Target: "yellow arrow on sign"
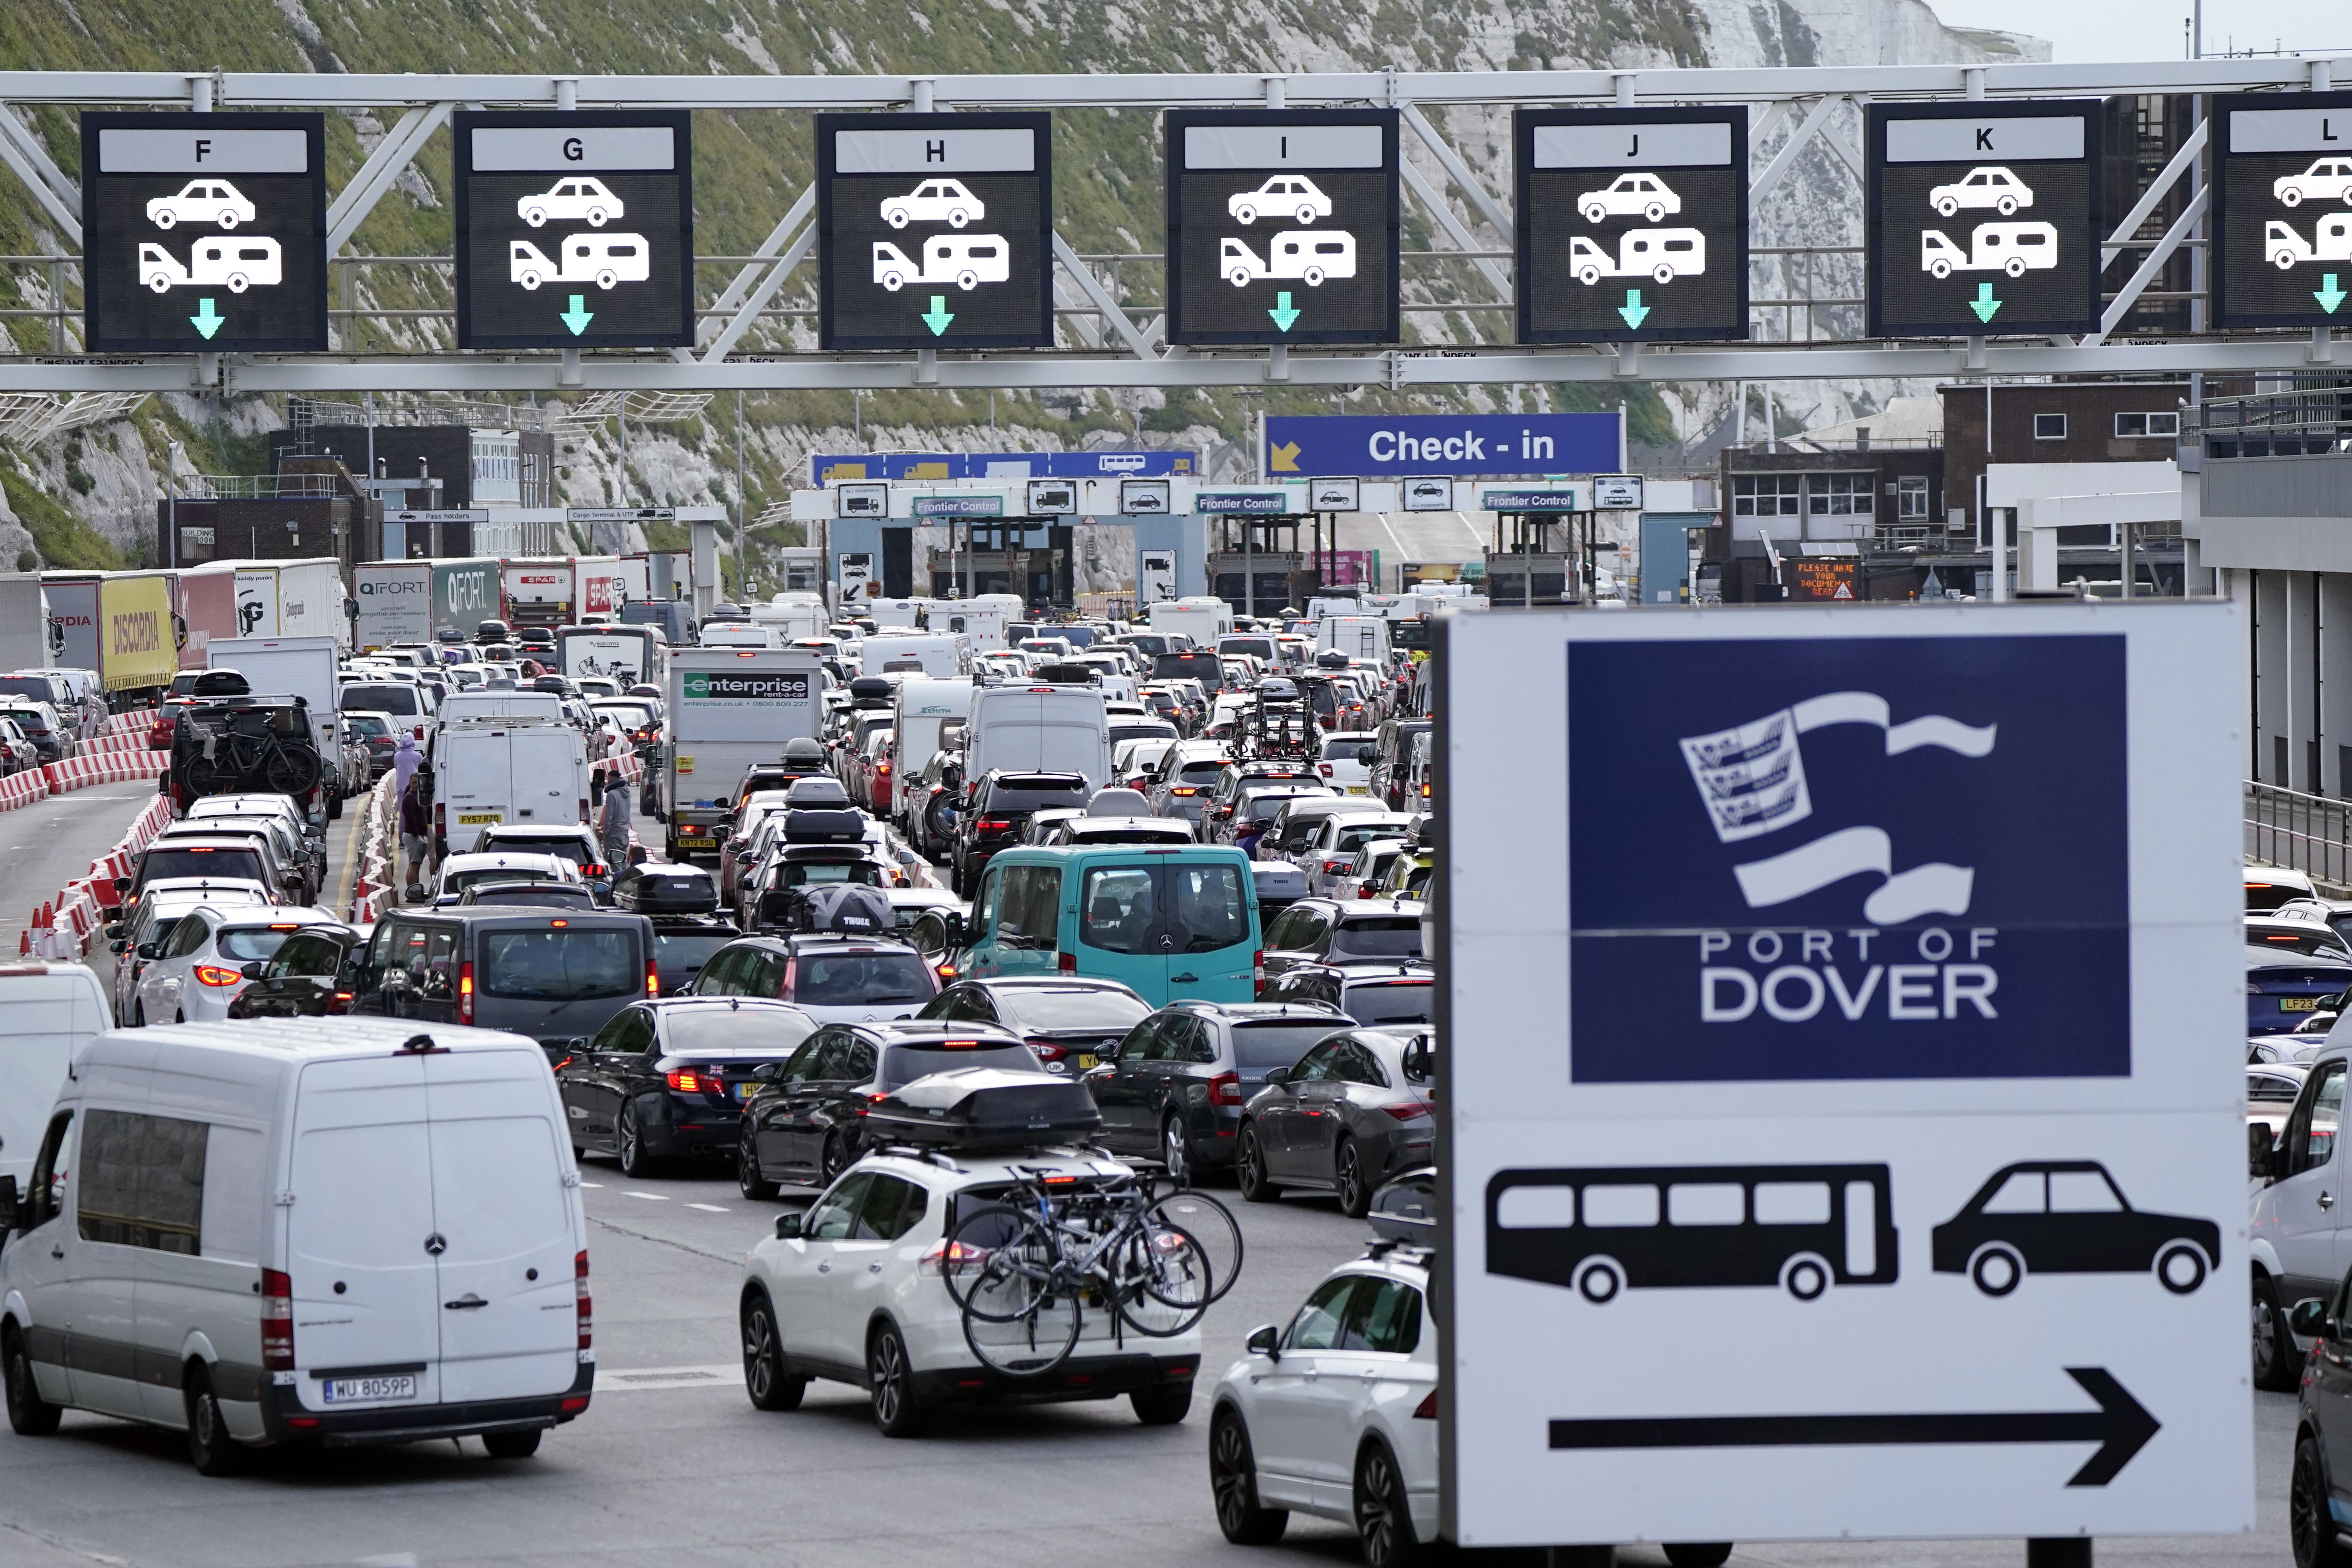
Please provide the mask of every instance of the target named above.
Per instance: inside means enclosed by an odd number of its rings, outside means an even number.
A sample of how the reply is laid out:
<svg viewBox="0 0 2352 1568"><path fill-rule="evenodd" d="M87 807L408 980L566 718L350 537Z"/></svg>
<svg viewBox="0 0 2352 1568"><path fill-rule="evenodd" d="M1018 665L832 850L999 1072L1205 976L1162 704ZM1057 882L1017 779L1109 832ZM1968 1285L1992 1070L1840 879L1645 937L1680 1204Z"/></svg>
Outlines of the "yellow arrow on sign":
<svg viewBox="0 0 2352 1568"><path fill-rule="evenodd" d="M1274 471L1298 472L1297 461L1300 449L1296 442L1287 442L1271 448L1271 467Z"/></svg>

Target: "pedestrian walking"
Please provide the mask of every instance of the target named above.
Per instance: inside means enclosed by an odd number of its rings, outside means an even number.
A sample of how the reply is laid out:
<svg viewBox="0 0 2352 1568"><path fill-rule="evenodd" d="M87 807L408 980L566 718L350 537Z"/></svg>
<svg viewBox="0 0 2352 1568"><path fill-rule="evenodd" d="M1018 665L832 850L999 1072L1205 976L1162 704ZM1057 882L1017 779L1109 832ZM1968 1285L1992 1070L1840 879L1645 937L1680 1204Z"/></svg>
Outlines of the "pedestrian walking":
<svg viewBox="0 0 2352 1568"><path fill-rule="evenodd" d="M601 796L597 807L598 829L605 861L616 877L628 864L632 814L625 783L616 778L609 782L602 770L593 776L592 794Z"/></svg>

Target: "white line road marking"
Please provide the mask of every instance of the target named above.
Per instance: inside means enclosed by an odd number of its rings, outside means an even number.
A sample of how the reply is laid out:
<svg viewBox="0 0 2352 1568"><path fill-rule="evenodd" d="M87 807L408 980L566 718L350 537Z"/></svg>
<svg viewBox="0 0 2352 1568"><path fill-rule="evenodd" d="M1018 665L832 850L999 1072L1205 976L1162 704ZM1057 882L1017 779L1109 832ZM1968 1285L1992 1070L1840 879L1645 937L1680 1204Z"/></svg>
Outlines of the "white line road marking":
<svg viewBox="0 0 2352 1568"><path fill-rule="evenodd" d="M732 1387L741 1376L741 1368L730 1363L712 1365L642 1369L619 1372L599 1371L594 1384L598 1394L641 1389L688 1387Z"/></svg>
<svg viewBox="0 0 2352 1568"><path fill-rule="evenodd" d="M648 1201L670 1201L668 1195L625 1190L624 1195Z"/></svg>
<svg viewBox="0 0 2352 1568"><path fill-rule="evenodd" d="M728 1207L691 1202L686 1206L694 1209L717 1214L725 1214L732 1211Z"/></svg>
<svg viewBox="0 0 2352 1568"><path fill-rule="evenodd" d="M583 1181L580 1184L583 1188L594 1189L601 1189L604 1184L592 1183Z"/></svg>

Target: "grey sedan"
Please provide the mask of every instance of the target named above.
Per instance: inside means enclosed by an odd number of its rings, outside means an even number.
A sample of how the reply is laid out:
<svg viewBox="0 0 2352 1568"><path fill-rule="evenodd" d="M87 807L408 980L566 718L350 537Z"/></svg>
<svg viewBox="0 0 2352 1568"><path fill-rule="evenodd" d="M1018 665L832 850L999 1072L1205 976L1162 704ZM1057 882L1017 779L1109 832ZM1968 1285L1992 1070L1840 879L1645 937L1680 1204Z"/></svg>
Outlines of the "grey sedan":
<svg viewBox="0 0 2352 1568"><path fill-rule="evenodd" d="M1250 1202L1270 1201L1285 1187L1333 1193L1349 1217L1363 1217L1374 1190L1395 1174L1431 1160L1433 1133L1433 1030L1422 1026L1398 1029L1360 1028L1340 1030L1318 1042L1288 1069L1276 1069L1244 1106L1234 1153L1241 1195Z"/></svg>

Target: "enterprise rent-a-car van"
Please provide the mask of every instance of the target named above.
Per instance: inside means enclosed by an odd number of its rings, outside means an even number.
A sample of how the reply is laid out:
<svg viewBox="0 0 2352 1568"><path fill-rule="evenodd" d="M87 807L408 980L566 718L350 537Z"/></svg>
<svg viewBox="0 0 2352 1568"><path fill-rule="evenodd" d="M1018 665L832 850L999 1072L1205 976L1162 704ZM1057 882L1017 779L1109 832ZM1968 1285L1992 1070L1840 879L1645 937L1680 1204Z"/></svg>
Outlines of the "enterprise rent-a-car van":
<svg viewBox="0 0 2352 1568"><path fill-rule="evenodd" d="M30 1181L0 1246L0 1358L11 1425L21 1435L51 1433L65 1405L186 1432L191 1458L204 1474L233 1474L258 1446L300 1440L371 1444L479 1435L493 1458L529 1456L544 1430L584 1411L593 1384L584 1224L556 1084L534 1042L504 1033L387 1020L307 1018L111 1031L87 1045L46 1124Z"/></svg>

